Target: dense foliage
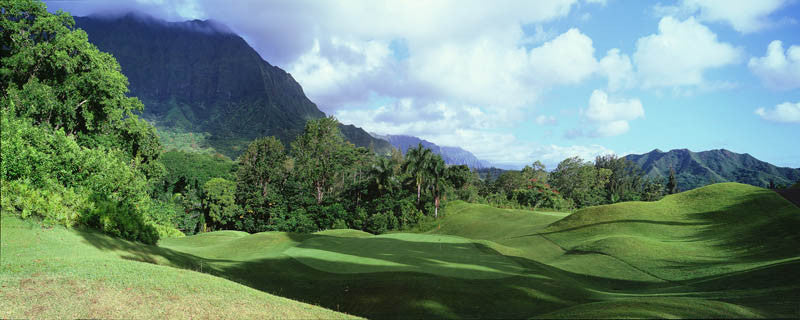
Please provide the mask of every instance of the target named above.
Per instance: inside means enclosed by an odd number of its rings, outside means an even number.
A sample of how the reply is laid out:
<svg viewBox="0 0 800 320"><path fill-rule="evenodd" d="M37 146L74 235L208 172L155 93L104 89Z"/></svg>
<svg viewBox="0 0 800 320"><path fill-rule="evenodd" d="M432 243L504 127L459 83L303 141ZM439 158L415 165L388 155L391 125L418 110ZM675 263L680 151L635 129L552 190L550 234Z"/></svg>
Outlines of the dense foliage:
<svg viewBox="0 0 800 320"><path fill-rule="evenodd" d="M0 109L2 113L2 148L0 153L3 211L28 216L37 216L49 222L71 225L85 225L99 228L110 234L153 244L160 236L180 233L166 225L153 200L148 196L151 182L164 174L164 168L158 160L161 148L153 128L138 118L135 112L143 108L139 100L126 96L127 81L113 57L100 51L88 42L85 32L74 28L72 18L66 13L49 14L41 2L18 0L2 2L0 25Z"/></svg>

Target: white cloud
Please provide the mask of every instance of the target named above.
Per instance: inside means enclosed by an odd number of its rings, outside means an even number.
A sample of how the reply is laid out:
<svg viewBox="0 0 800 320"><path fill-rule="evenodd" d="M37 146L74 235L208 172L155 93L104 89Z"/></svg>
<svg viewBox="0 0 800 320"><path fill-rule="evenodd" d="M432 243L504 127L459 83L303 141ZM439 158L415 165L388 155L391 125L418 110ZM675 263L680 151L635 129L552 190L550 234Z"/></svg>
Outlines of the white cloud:
<svg viewBox="0 0 800 320"><path fill-rule="evenodd" d="M750 33L760 31L776 23L769 19L769 15L776 11L789 1L782 0L685 0L678 6L656 6L656 11L666 15L673 15L677 14L690 15L697 14L700 21L717 22L727 23L737 31L741 33Z"/></svg>
<svg viewBox="0 0 800 320"><path fill-rule="evenodd" d="M555 116L550 116L540 115L536 117L535 122L540 125L556 125L558 122Z"/></svg>
<svg viewBox="0 0 800 320"><path fill-rule="evenodd" d="M613 150L605 148L604 146L595 144L586 146L577 145L567 146L549 145L534 147L530 154L531 163L535 160L540 160L550 169L555 169L558 163L567 158L573 157L577 156L584 160L588 160L593 161L595 157L602 155L612 154L616 153Z"/></svg>
<svg viewBox="0 0 800 320"><path fill-rule="evenodd" d="M591 123L595 125L595 129L591 135L603 137L616 136L625 133L629 130L629 126L628 121L634 120L638 118L644 117L644 110L639 99L617 100L611 100L605 92L601 90L594 90L590 96L588 108L583 112L583 116Z"/></svg>
<svg viewBox="0 0 800 320"><path fill-rule="evenodd" d="M790 46L784 54L782 42L778 40L774 40L768 46L766 56L751 58L748 64L751 71L755 74L768 86L777 89L791 89L800 88L800 46L794 45Z"/></svg>
<svg viewBox="0 0 800 320"><path fill-rule="evenodd" d="M739 60L741 55L740 50L727 43L719 42L716 35L705 26L690 18L684 21L679 21L671 17L663 17L659 23L659 33L640 38L637 42L633 59L642 84L645 88L700 85L704 83L703 73L708 69L716 68L735 63Z"/></svg>
<svg viewBox="0 0 800 320"><path fill-rule="evenodd" d="M600 72L608 78L608 89L611 91L630 88L635 85L635 76L630 59L627 55L621 54L619 49L615 48L608 51L605 57L600 60Z"/></svg>
<svg viewBox="0 0 800 320"><path fill-rule="evenodd" d="M765 120L776 122L791 123L796 123L800 124L800 102L796 103L785 102L776 106L775 108L771 109L767 109L763 107L756 109L755 113Z"/></svg>

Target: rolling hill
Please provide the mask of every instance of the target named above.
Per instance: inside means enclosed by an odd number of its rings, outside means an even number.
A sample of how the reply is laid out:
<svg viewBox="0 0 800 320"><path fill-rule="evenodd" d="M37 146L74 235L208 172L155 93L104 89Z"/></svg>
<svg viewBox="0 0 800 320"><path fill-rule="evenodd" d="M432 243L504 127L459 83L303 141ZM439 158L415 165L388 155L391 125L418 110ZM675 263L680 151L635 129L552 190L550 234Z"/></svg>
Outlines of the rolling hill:
<svg viewBox="0 0 800 320"><path fill-rule="evenodd" d="M113 54L129 81L130 95L138 97L145 105L144 117L152 121L158 127L198 133L209 132L207 142L218 151L234 159L255 138L274 135L287 144L302 131L307 120L326 116L305 95L300 85L285 71L268 63L242 38L214 21L167 22L138 14L128 14L120 17L75 17L76 26L86 31L90 41L101 50ZM392 147L385 141L373 138L362 129L351 126L342 126L342 131L346 138L358 146L371 147L382 153L388 153Z"/></svg>
<svg viewBox="0 0 800 320"><path fill-rule="evenodd" d="M439 146L431 142L413 136L401 135L382 135L372 133L374 137L388 141L391 145L399 150L405 155L408 149L417 147L418 144L422 144L426 148L431 149L432 152L441 156L447 165L466 165L471 168L479 169L488 168L492 166L487 162L479 159L471 153L459 147L443 146Z"/></svg>
<svg viewBox="0 0 800 320"><path fill-rule="evenodd" d="M95 231L72 230L61 227L44 228L38 223L3 214L2 218L0 278L0 318L138 318L142 319L207 318L266 318L277 319L296 318L325 319L354 317L268 294L232 281L209 275L201 259L167 249L127 241L107 236Z"/></svg>
<svg viewBox="0 0 800 320"><path fill-rule="evenodd" d="M666 152L656 149L648 153L639 155L633 154L625 156L625 158L639 165L648 176L656 178L666 179L669 175L670 167L675 169L679 190L688 190L718 182L738 182L757 186L766 187L772 182L776 185L782 185L789 186L800 180L800 169L778 167L755 158L748 154L741 154L722 149L698 152L693 152L686 149L677 149Z"/></svg>
<svg viewBox="0 0 800 320"><path fill-rule="evenodd" d="M31 288L30 283L52 289L50 296L65 297L75 291L82 296L115 291L97 291L95 282L117 290L151 287L142 295L148 304L138 309L125 300L121 303L128 311L154 315L168 311L140 310L171 304L180 293L187 288L204 288L191 298L200 297L191 307L203 306L212 294L222 295L240 290L275 305L276 310L311 311L310 317L343 316L268 295L272 294L368 318L794 318L800 316L800 279L794 271L800 266L800 209L770 190L736 183L721 183L673 195L656 202L631 202L587 208L571 213L500 209L457 201L448 204L446 216L419 232L401 232L375 235L353 230L331 230L310 234L267 232L252 234L235 231L222 231L162 240L157 247L124 242L97 233L40 228L11 217L3 217L3 273L13 277L4 277L0 310L14 310L4 315L81 316L87 313L56 313L53 308L37 309L44 297ZM175 269L168 266L200 271L254 288L212 290L232 282L191 271ZM247 297L237 315L251 311ZM51 283L42 274L55 274L63 279ZM88 290L81 285L64 285L88 279ZM223 311L229 305L215 300ZM104 315L121 313L88 313Z"/></svg>

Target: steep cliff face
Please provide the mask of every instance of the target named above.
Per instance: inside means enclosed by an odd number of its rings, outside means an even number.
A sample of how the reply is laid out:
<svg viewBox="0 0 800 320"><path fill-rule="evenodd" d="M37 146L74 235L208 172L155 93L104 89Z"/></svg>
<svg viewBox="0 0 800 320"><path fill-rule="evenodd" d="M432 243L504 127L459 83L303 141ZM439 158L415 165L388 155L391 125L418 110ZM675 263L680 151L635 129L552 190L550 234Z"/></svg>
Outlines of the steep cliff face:
<svg viewBox="0 0 800 320"><path fill-rule="evenodd" d="M162 127L180 128L187 131L210 133L209 142L219 151L234 158L252 139L273 135L287 143L301 133L307 120L326 116L305 95L301 86L285 71L268 63L242 38L221 25L212 21L167 22L140 15L129 14L114 18L76 17L76 25L87 32L90 41L103 51L112 53L120 63L123 73L129 78L131 94L140 98L145 105L144 116ZM391 149L387 141L376 141L360 128L347 128L345 136L357 145L366 147L370 145L385 152Z"/></svg>

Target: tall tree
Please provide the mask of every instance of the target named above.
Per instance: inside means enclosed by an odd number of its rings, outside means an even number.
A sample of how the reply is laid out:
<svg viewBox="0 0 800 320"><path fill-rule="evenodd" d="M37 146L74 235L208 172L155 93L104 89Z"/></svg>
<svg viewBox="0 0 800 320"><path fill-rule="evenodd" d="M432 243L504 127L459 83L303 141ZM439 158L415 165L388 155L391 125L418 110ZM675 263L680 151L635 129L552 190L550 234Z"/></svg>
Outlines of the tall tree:
<svg viewBox="0 0 800 320"><path fill-rule="evenodd" d="M428 171L428 166L433 153L430 149L425 148L420 144L415 148L409 149L406 155L406 160L402 170L413 177L417 187L417 202L419 205L421 194L421 190L426 178Z"/></svg>
<svg viewBox="0 0 800 320"><path fill-rule="evenodd" d="M602 168L597 168L590 162L584 162L580 157L573 157L564 160L558 164L557 168L551 173L551 181L556 188L562 193L565 198L572 200L577 207L584 207L602 204L605 200L606 196L606 192L605 187L612 172L608 169Z"/></svg>
<svg viewBox="0 0 800 320"><path fill-rule="evenodd" d="M202 202L206 220L206 225L211 222L212 230L229 224L239 212L239 208L235 202L235 192L236 186L234 182L220 178L214 178L206 182L203 188L203 197Z"/></svg>
<svg viewBox="0 0 800 320"><path fill-rule="evenodd" d="M254 219L266 224L270 217L269 209L281 202L281 190L291 168L291 164L285 153L283 144L276 138L271 136L254 140L243 154L238 158L239 166L236 176L237 192L237 201L243 208L248 215L254 215Z"/></svg>
<svg viewBox="0 0 800 320"><path fill-rule="evenodd" d="M438 155L433 155L429 160L429 164L427 167L428 184L434 198L435 213L434 217L438 220L438 213L440 205L440 199L445 190L446 178L446 166L442 158Z"/></svg>
<svg viewBox="0 0 800 320"><path fill-rule="evenodd" d="M676 178L674 169L670 166L670 172L667 184L667 193L669 194L673 194L678 193L677 181Z"/></svg>
<svg viewBox="0 0 800 320"><path fill-rule="evenodd" d="M608 203L614 203L622 201L628 201L641 200L642 189L644 182L644 175L636 164L626 159L612 154L595 157L595 167L599 169L603 168L610 170L611 173L605 186Z"/></svg>
<svg viewBox="0 0 800 320"><path fill-rule="evenodd" d="M307 121L304 131L292 144L292 152L296 161L296 169L301 178L312 188L317 204L321 204L326 194L333 186L336 174L344 171L347 163L343 157L343 153L354 147L343 139L338 127L338 121L332 116L330 117Z"/></svg>

